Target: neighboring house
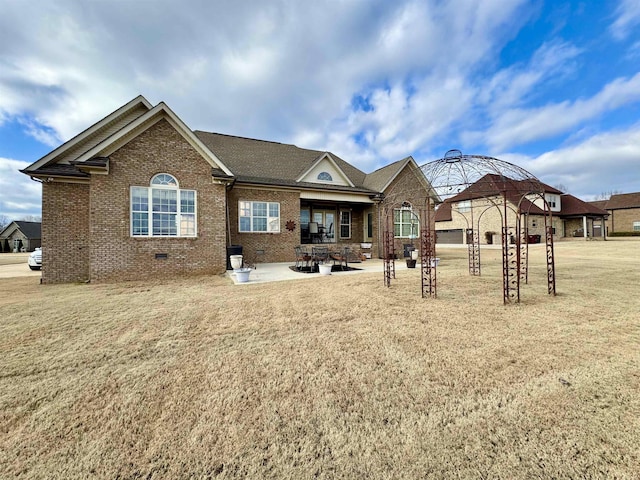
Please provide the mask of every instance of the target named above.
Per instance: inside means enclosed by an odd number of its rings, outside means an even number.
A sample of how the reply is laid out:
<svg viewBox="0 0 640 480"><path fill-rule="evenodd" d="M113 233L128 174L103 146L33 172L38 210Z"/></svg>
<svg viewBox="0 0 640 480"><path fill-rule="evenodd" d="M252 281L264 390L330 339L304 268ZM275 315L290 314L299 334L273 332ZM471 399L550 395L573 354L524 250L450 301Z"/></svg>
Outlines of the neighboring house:
<svg viewBox="0 0 640 480"><path fill-rule="evenodd" d="M41 222L17 221L13 221L4 228L0 233L0 252L30 252L41 246Z"/></svg>
<svg viewBox="0 0 640 480"><path fill-rule="evenodd" d="M222 273L227 265L227 255L234 246L242 246L245 257L262 262L294 261L294 247L299 244L322 244L336 250L346 245L358 250L362 242L372 243L374 256L379 252L381 202L387 192L407 190L406 204L432 193L421 171L411 156L367 175L333 153L299 148L291 145L191 130L163 103L153 106L143 97L139 96L21 171L43 184L42 216L43 230L43 282L103 281L169 277L173 275Z"/></svg>
<svg viewBox="0 0 640 480"><path fill-rule="evenodd" d="M605 200L590 202L593 205L608 211L607 228L608 234L615 233L640 232L640 192L634 192L636 193L618 194L612 195L609 200Z"/></svg>
<svg viewBox="0 0 640 480"><path fill-rule="evenodd" d="M438 243L469 243L466 233L469 228L478 229L480 243L500 243L503 224L504 199L506 195L508 224L515 226L515 212L518 211L532 241L539 239L544 243L545 227L545 206L542 198L542 194L551 213L551 226L555 238L571 237L596 238L606 238L603 226L608 212L543 183L538 184L543 190L540 195L531 195L528 190L530 183L521 181L506 180L495 174L487 174L458 194L444 201L437 209L435 218Z"/></svg>

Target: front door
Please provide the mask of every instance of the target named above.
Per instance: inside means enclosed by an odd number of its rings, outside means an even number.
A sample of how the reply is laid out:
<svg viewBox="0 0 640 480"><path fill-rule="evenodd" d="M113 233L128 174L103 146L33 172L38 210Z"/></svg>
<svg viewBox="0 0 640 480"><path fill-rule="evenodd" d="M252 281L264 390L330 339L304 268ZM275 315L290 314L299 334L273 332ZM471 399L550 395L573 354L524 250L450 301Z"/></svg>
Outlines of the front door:
<svg viewBox="0 0 640 480"><path fill-rule="evenodd" d="M593 226L593 230L592 235L595 239L596 238L602 237L602 229L600 224L596 224L594 221Z"/></svg>

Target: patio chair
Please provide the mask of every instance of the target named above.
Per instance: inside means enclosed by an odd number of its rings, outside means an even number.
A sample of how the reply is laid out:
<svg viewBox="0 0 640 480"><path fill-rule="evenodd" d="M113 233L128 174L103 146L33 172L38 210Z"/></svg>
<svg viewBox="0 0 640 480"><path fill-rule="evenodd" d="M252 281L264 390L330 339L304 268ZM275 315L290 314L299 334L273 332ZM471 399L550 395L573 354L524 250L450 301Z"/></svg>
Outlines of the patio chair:
<svg viewBox="0 0 640 480"><path fill-rule="evenodd" d="M325 238L330 241L332 240L334 236L333 231L333 222L331 223L330 224L328 229L325 233Z"/></svg>
<svg viewBox="0 0 640 480"><path fill-rule="evenodd" d="M312 247L312 262L316 265L322 263L328 262L329 256L328 247Z"/></svg>
<svg viewBox="0 0 640 480"><path fill-rule="evenodd" d="M342 270L349 270L348 263L348 259L350 252L350 247L344 247L342 251L333 253L331 257L335 265L339 265Z"/></svg>
<svg viewBox="0 0 640 480"><path fill-rule="evenodd" d="M295 268L300 271L304 267L310 267L310 261L312 260L312 256L310 256L307 250L300 246L294 247L296 257L296 261Z"/></svg>

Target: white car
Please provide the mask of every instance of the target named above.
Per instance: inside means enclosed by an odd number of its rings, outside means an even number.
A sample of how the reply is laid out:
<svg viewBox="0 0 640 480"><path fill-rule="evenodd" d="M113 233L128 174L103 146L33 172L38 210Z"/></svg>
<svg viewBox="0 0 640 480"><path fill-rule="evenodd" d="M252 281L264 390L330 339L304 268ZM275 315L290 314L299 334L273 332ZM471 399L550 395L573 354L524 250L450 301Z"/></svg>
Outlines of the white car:
<svg viewBox="0 0 640 480"><path fill-rule="evenodd" d="M29 255L28 260L28 265L31 270L40 270L42 265L42 251L40 247L38 247Z"/></svg>

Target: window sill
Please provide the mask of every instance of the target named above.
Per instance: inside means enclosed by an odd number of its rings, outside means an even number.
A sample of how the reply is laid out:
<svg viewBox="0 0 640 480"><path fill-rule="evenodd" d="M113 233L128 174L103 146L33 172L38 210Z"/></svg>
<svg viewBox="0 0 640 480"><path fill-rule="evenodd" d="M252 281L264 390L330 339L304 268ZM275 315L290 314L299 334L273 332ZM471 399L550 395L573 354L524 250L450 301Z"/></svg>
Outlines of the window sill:
<svg viewBox="0 0 640 480"><path fill-rule="evenodd" d="M200 237L196 237L188 236L190 237L164 236L130 236L129 238L136 240L196 240Z"/></svg>

